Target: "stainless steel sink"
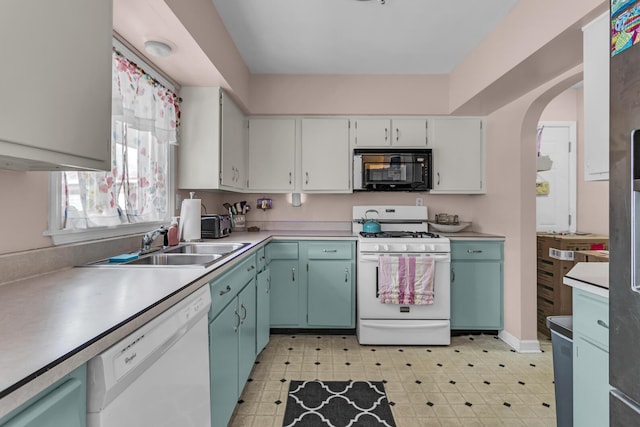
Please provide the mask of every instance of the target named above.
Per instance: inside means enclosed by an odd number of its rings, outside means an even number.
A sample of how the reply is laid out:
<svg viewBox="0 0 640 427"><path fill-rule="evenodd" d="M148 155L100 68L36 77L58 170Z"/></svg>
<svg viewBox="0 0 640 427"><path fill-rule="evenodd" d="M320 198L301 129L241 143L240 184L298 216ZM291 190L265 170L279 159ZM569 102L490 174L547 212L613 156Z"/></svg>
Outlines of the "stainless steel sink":
<svg viewBox="0 0 640 427"><path fill-rule="evenodd" d="M160 253L158 254L154 254L124 263L124 265L140 265L163 266L201 266L206 267L210 265L224 255L218 254L202 254Z"/></svg>
<svg viewBox="0 0 640 427"><path fill-rule="evenodd" d="M176 247L165 250L164 253L169 254L220 254L222 255L230 253L249 245L249 243L206 243L186 243Z"/></svg>
<svg viewBox="0 0 640 427"><path fill-rule="evenodd" d="M87 267L125 267L129 266L133 267L150 266L156 267L160 266L191 267L208 267L216 261L250 244L248 243L227 243L200 242L196 243L183 243L178 246L165 249L157 248L157 251L149 252L132 261L122 262L110 262L106 259L84 265Z"/></svg>

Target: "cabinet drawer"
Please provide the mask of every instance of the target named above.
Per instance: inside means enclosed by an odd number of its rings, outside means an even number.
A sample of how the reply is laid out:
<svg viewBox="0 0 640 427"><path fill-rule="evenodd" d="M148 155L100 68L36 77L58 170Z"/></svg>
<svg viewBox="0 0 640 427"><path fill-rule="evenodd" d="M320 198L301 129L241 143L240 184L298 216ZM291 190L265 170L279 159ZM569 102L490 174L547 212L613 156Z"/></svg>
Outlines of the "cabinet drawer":
<svg viewBox="0 0 640 427"><path fill-rule="evenodd" d="M584 336L589 340L608 351L609 335L609 313L608 300L603 298L578 289L574 289L573 298L573 312L574 331Z"/></svg>
<svg viewBox="0 0 640 427"><path fill-rule="evenodd" d="M256 259L255 255L251 255L229 271L210 282L211 290L212 303L209 315L209 319L215 318L218 314L241 290L248 282L255 278L256 272Z"/></svg>
<svg viewBox="0 0 640 427"><path fill-rule="evenodd" d="M298 259L298 242L272 242L267 245L266 250L266 259L268 264L271 260L278 259Z"/></svg>
<svg viewBox="0 0 640 427"><path fill-rule="evenodd" d="M502 253L502 242L498 243L488 242L455 242L451 241L451 256L452 260L501 260L503 256Z"/></svg>
<svg viewBox="0 0 640 427"><path fill-rule="evenodd" d="M307 255L308 259L342 259L349 260L353 257L352 253L353 243L349 242L307 242Z"/></svg>

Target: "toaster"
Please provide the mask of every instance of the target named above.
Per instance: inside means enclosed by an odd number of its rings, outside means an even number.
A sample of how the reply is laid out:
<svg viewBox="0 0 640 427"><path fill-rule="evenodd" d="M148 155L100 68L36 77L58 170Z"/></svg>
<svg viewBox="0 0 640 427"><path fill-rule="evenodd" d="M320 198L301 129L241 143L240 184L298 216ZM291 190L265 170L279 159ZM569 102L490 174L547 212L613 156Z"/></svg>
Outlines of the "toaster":
<svg viewBox="0 0 640 427"><path fill-rule="evenodd" d="M231 232L231 221L229 215L219 214L209 214L201 216L201 239L216 239L228 236Z"/></svg>

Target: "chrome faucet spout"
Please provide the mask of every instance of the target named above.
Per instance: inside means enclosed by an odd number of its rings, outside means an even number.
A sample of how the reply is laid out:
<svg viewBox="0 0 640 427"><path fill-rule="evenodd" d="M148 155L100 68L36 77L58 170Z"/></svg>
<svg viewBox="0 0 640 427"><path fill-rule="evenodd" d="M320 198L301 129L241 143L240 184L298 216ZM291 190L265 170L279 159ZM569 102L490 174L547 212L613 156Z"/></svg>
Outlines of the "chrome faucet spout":
<svg viewBox="0 0 640 427"><path fill-rule="evenodd" d="M165 240L167 240L167 236L168 230L163 226L162 226L154 230L148 232L143 235L142 240L141 252L146 252L150 251L152 242L161 235L165 235ZM167 246L167 244L164 245Z"/></svg>

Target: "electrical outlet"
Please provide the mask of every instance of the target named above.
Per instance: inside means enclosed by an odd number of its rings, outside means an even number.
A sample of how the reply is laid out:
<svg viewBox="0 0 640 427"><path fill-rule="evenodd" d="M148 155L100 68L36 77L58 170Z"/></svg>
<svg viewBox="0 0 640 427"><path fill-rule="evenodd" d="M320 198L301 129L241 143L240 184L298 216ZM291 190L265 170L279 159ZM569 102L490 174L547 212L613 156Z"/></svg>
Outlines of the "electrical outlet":
<svg viewBox="0 0 640 427"><path fill-rule="evenodd" d="M421 197L417 197L416 200L416 206L423 206L424 202L423 203L423 198Z"/></svg>

